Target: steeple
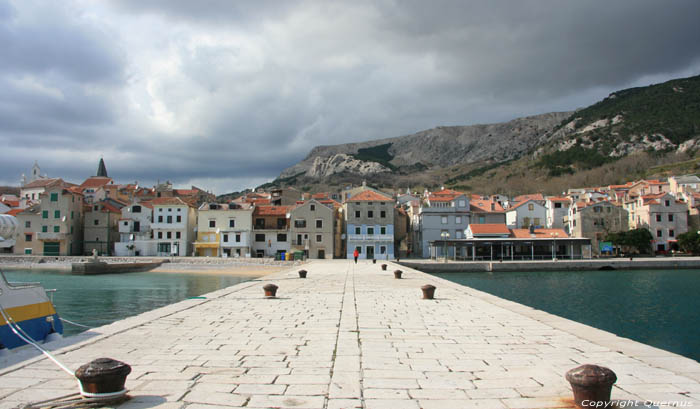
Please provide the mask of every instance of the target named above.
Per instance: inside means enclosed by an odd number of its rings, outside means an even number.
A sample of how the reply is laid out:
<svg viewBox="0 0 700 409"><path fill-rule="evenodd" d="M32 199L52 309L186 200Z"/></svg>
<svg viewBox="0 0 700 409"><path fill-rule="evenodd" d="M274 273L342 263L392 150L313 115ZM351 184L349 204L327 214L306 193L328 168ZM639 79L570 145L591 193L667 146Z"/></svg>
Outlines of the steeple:
<svg viewBox="0 0 700 409"><path fill-rule="evenodd" d="M96 177L108 177L106 169L103 158L100 158Z"/></svg>

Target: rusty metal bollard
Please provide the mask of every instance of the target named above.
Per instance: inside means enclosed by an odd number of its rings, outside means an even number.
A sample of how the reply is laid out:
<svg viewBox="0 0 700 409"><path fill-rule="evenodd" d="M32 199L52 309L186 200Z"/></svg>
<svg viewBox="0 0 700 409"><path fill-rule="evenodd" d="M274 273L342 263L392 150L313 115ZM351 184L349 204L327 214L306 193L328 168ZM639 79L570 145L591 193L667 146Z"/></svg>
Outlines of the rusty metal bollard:
<svg viewBox="0 0 700 409"><path fill-rule="evenodd" d="M577 406L582 408L593 407L605 407L609 406L611 395L612 386L616 382L617 378L614 372L608 368L590 364L586 364L569 370L566 374L566 380L570 382L574 395L574 400Z"/></svg>
<svg viewBox="0 0 700 409"><path fill-rule="evenodd" d="M306 278L307 274L307 271L302 269L303 270L299 270L298 273L300 278Z"/></svg>
<svg viewBox="0 0 700 409"><path fill-rule="evenodd" d="M270 283L263 286L265 297L270 297L268 298L276 297L276 293L278 288L279 287L274 284Z"/></svg>
<svg viewBox="0 0 700 409"><path fill-rule="evenodd" d="M395 269L394 274L395 279L401 279L402 277L402 271L400 270L396 270Z"/></svg>
<svg viewBox="0 0 700 409"><path fill-rule="evenodd" d="M373 264L376 264L376 259L373 258L372 261Z"/></svg>
<svg viewBox="0 0 700 409"><path fill-rule="evenodd" d="M434 299L434 295L436 288L435 286L431 285L428 284L421 287L421 288L423 295L423 299Z"/></svg>
<svg viewBox="0 0 700 409"><path fill-rule="evenodd" d="M382 271L386 271L387 269L387 264L381 264Z"/></svg>
<svg viewBox="0 0 700 409"><path fill-rule="evenodd" d="M109 358L99 358L81 366L75 373L76 378L80 381L81 389L81 395L86 397L109 398L119 399L126 394L125 383L127 375L131 372L131 368L128 364Z"/></svg>

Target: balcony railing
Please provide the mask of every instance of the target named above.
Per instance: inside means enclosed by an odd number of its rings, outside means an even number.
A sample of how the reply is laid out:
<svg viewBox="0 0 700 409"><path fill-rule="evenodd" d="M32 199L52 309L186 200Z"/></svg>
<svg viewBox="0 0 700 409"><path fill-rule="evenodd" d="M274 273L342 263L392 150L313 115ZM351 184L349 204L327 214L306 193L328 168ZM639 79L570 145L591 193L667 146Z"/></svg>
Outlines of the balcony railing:
<svg viewBox="0 0 700 409"><path fill-rule="evenodd" d="M348 234L348 240L353 240L374 241L393 241L395 237L391 234Z"/></svg>
<svg viewBox="0 0 700 409"><path fill-rule="evenodd" d="M36 237L40 240L62 240L66 239L68 234L67 233L47 232L39 232Z"/></svg>

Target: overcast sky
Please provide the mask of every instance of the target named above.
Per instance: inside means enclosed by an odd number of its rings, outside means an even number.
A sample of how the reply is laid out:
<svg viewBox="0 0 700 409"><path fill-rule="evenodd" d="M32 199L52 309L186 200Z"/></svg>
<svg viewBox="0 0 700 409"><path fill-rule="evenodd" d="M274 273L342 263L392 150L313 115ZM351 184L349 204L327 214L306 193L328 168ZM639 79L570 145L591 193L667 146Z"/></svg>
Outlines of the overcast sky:
<svg viewBox="0 0 700 409"><path fill-rule="evenodd" d="M180 188L193 184L219 194L257 185L278 176L281 170L303 159L313 146L394 137L438 126L499 122L522 116L584 107L619 89L700 74L700 0L608 0L360 1L245 1L211 0L58 1L0 0L0 184L16 185L37 159L44 173L78 183L95 173L100 156L104 157L109 174L119 183L138 181L143 185L171 179Z"/></svg>

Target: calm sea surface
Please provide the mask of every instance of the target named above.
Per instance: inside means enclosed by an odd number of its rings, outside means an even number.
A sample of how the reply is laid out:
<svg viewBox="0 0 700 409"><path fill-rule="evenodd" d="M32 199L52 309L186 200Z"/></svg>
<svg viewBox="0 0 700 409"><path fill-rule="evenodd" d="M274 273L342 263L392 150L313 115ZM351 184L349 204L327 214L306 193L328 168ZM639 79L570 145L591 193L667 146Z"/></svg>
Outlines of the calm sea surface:
<svg viewBox="0 0 700 409"><path fill-rule="evenodd" d="M579 322L700 361L700 270L633 270L629 271L600 271L501 273L435 273L436 276Z"/></svg>
<svg viewBox="0 0 700 409"><path fill-rule="evenodd" d="M87 276L45 271L5 271L5 275L10 282L40 282L45 289L57 289L53 296L54 304L60 317L91 327L95 327L111 323L118 320L180 301L189 297L197 296L250 280L250 277L238 277L197 274L134 273ZM64 336L86 331L64 322Z"/></svg>

